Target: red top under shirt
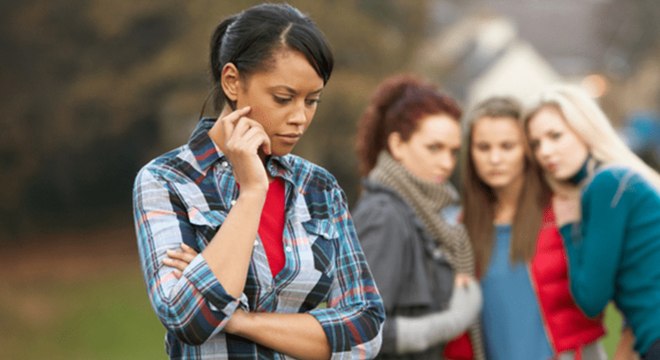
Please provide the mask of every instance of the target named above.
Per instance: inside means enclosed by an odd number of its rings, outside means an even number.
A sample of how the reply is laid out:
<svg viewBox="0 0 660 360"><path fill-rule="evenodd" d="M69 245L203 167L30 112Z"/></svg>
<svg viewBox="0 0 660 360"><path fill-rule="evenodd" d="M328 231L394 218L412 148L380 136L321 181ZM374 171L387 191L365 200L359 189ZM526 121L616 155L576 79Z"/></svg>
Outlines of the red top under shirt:
<svg viewBox="0 0 660 360"><path fill-rule="evenodd" d="M270 183L264 206L261 215L258 232L265 250L271 272L274 278L284 266L285 262L285 258L283 244L283 233L285 222L285 189L284 182L281 178L276 178Z"/></svg>

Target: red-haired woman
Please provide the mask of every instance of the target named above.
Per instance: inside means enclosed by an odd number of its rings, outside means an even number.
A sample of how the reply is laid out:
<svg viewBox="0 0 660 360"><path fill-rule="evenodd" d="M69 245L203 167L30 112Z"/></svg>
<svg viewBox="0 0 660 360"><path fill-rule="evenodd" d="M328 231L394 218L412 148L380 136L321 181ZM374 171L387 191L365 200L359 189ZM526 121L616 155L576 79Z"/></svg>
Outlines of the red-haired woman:
<svg viewBox="0 0 660 360"><path fill-rule="evenodd" d="M381 359L441 359L445 343L464 331L475 322L481 306L481 295L477 282L473 279L474 261L466 231L457 221L458 210L458 194L448 181L456 165L456 156L461 142L459 121L462 110L452 98L440 92L431 84L410 76L399 75L387 79L378 86L367 109L358 123L357 148L364 188L353 214L358 236L384 302L387 316L383 332L383 345L379 354ZM481 346L475 346L477 359L482 358L483 352ZM480 344L478 328L473 327L476 338L473 344Z"/></svg>

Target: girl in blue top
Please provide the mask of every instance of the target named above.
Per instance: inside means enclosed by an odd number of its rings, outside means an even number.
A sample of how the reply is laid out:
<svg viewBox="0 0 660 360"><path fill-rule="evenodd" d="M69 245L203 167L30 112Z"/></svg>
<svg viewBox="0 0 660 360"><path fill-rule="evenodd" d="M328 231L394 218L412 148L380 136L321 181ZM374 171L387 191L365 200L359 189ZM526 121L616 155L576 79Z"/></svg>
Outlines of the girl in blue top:
<svg viewBox="0 0 660 360"><path fill-rule="evenodd" d="M593 360L608 359L598 340L604 331L600 321L586 318L576 306L569 292L567 269L562 242L554 222L553 210L549 208L550 192L533 163L525 142L523 129L520 122L522 106L510 97L491 97L474 106L465 120L462 176L463 180L463 220L474 248L484 301L481 320L483 325L486 352L488 360L568 360L572 359Z"/></svg>
<svg viewBox="0 0 660 360"><path fill-rule="evenodd" d="M571 292L580 308L589 316L598 316L611 299L621 310L636 339L634 348L645 360L660 359L660 251L660 176L636 156L618 137L605 115L595 102L578 88L567 86L554 86L541 93L539 99L525 118L525 127L535 158L543 169L547 179L554 191L553 203L568 257Z"/></svg>

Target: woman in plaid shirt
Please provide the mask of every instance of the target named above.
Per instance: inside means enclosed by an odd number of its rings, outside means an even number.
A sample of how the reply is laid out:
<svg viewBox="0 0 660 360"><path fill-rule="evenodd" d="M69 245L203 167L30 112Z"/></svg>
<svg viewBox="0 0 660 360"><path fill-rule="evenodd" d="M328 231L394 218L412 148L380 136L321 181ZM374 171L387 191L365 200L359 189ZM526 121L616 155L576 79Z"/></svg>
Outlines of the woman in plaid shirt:
<svg viewBox="0 0 660 360"><path fill-rule="evenodd" d="M344 194L334 177L322 168L290 153L312 120L323 89L332 71L333 58L324 37L311 20L289 5L261 4L227 18L217 26L211 42L211 71L215 87L215 104L222 111L217 119L202 119L186 144L151 161L137 175L134 191L134 214L142 268L152 306L167 330L166 347L170 358L197 359L282 359L291 357L305 359L341 359L372 358L379 352L384 314L383 305L357 239Z"/></svg>

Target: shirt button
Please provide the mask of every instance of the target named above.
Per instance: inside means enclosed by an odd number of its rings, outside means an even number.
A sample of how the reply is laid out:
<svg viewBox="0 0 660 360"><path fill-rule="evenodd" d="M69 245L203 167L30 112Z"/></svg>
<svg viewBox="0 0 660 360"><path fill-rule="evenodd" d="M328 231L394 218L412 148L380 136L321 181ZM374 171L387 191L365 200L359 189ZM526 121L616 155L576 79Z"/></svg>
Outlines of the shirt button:
<svg viewBox="0 0 660 360"><path fill-rule="evenodd" d="M236 200L231 200L230 202L231 206L234 206L236 204Z"/></svg>
<svg viewBox="0 0 660 360"><path fill-rule="evenodd" d="M293 250L291 246L286 246L285 249L286 252L292 252L292 250Z"/></svg>
<svg viewBox="0 0 660 360"><path fill-rule="evenodd" d="M227 167L228 166L228 162L224 161L223 160L222 165L223 167Z"/></svg>
<svg viewBox="0 0 660 360"><path fill-rule="evenodd" d="M258 246L259 244L258 240L255 240L254 242L254 246Z"/></svg>

